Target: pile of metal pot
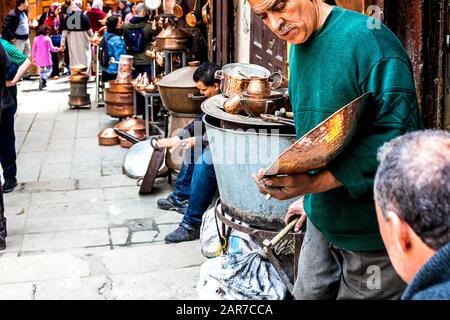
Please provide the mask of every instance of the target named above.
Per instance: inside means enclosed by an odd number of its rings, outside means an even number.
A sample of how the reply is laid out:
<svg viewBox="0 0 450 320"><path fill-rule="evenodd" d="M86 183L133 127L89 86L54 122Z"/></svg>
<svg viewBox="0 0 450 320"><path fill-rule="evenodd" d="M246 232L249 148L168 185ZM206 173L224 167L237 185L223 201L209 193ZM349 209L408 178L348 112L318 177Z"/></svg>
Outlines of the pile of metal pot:
<svg viewBox="0 0 450 320"><path fill-rule="evenodd" d="M87 92L87 83L90 77L85 73L88 69L88 67L84 65L76 65L71 67L71 75L69 78L70 88L69 101L68 103L70 107L74 107L79 108L86 107L90 108L91 103L90 96Z"/></svg>
<svg viewBox="0 0 450 320"><path fill-rule="evenodd" d="M233 114L239 114L243 113L253 117L258 117L262 114L272 114L278 109L285 108L289 109L290 105L286 90L277 90L282 84L284 79L281 73L277 72L271 74L269 70L257 65L240 63L226 64L222 69L216 72L215 77L221 81L221 88L222 94L229 98L224 103L224 108L226 112Z"/></svg>

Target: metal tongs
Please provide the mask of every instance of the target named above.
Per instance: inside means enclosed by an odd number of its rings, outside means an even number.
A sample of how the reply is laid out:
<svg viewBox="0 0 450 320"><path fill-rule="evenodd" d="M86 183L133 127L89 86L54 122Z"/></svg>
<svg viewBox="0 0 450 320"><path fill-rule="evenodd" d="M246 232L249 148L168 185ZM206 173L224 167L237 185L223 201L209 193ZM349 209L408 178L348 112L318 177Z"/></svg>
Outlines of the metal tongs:
<svg viewBox="0 0 450 320"><path fill-rule="evenodd" d="M273 115L271 114L261 114L260 116L264 121L268 122L284 124L286 125L293 126L295 127L295 123L294 120L287 118L282 117Z"/></svg>

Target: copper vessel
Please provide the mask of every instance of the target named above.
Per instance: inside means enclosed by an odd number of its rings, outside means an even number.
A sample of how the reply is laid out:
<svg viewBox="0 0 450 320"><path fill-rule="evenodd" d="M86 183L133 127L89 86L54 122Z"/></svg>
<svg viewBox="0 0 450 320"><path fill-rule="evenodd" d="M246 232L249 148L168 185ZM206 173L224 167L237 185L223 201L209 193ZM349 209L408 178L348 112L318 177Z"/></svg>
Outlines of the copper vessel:
<svg viewBox="0 0 450 320"><path fill-rule="evenodd" d="M159 33L156 37L156 46L161 50L184 50L188 48L189 41L191 37L190 35L174 26L170 26Z"/></svg>
<svg viewBox="0 0 450 320"><path fill-rule="evenodd" d="M181 68L172 72L163 78L158 82L158 86L160 95L165 108L172 112L183 114L201 114L201 103L207 98L200 94L200 93L193 78L193 74L198 68L197 64L192 64L192 66Z"/></svg>
<svg viewBox="0 0 450 320"><path fill-rule="evenodd" d="M115 133L113 128L107 128L103 130L98 134L99 144L99 145L104 146L109 146L118 145L120 142L118 135Z"/></svg>
<svg viewBox="0 0 450 320"><path fill-rule="evenodd" d="M133 104L133 94L131 93L121 93L111 92L110 90L106 89L104 90L105 94L105 98L104 100L110 103L115 104Z"/></svg>
<svg viewBox="0 0 450 320"><path fill-rule="evenodd" d="M265 170L265 175L269 176L285 174L294 174L306 172L324 167L340 153L351 140L357 130L358 122L362 112L363 106L370 93L366 93L343 107L330 116L300 138L292 146L285 150L273 164L269 168Z"/></svg>
<svg viewBox="0 0 450 320"><path fill-rule="evenodd" d="M125 132L139 140L143 141L145 138L145 133L140 132L132 130L128 131ZM125 139L126 138L119 137L120 141L120 145L124 148L130 148L135 144L131 142Z"/></svg>
<svg viewBox="0 0 450 320"><path fill-rule="evenodd" d="M105 113L113 117L121 118L125 118L133 115L134 113L134 106L132 105L119 105L110 103L105 101Z"/></svg>
<svg viewBox="0 0 450 320"><path fill-rule="evenodd" d="M69 95L69 106L74 107L83 107L90 108L91 103L89 94L86 95L88 96L76 97Z"/></svg>
<svg viewBox="0 0 450 320"><path fill-rule="evenodd" d="M78 74L71 74L69 77L69 81L72 82L87 82L89 80L89 76L86 74L80 73Z"/></svg>
<svg viewBox="0 0 450 320"><path fill-rule="evenodd" d="M115 125L116 126L113 127L125 132L129 131L133 131L145 133L145 121L136 117L129 117Z"/></svg>
<svg viewBox="0 0 450 320"><path fill-rule="evenodd" d="M221 81L221 91L225 96L230 97L237 93L242 94L247 88L249 84L251 77L260 77L269 78L270 74L270 71L260 66L252 64L238 63L233 63L222 66L222 70L218 70L215 74L215 78Z"/></svg>
<svg viewBox="0 0 450 320"><path fill-rule="evenodd" d="M88 69L88 67L84 65L78 64L80 65L70 66L70 69L72 74L75 73L75 74L78 73L86 72Z"/></svg>
<svg viewBox="0 0 450 320"><path fill-rule="evenodd" d="M116 80L112 80L108 82L109 86L109 92L114 93L133 93L133 85L130 83L117 83Z"/></svg>
<svg viewBox="0 0 450 320"><path fill-rule="evenodd" d="M227 113L234 114L238 114L242 112L244 110L241 101L242 97L238 94L236 93L225 101L224 104L224 108Z"/></svg>

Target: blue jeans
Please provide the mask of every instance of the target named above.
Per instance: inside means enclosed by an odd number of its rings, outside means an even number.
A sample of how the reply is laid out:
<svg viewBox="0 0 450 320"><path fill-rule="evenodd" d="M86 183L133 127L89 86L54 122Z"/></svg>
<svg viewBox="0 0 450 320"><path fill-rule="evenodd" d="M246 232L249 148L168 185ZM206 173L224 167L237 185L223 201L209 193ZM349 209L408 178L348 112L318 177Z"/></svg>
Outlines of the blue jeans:
<svg viewBox="0 0 450 320"><path fill-rule="evenodd" d="M209 149L206 149L198 159L195 165L192 177L190 197L189 198L189 203L187 211L184 215L183 222L187 223L192 226L199 227L202 222L202 217L204 213L208 208L212 201L217 189L217 184L211 153Z"/></svg>

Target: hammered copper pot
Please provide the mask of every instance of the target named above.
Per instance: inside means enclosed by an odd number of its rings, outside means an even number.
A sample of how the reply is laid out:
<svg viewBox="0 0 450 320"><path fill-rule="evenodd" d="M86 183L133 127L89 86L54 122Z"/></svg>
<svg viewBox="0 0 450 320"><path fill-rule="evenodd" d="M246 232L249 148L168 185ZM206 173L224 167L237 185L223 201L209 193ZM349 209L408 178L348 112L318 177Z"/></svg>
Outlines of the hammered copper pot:
<svg viewBox="0 0 450 320"><path fill-rule="evenodd" d="M107 128L103 130L98 134L99 144L99 145L104 146L109 146L118 145L120 142L118 135L115 132L113 128Z"/></svg>
<svg viewBox="0 0 450 320"><path fill-rule="evenodd" d="M227 64L222 67L222 70L218 70L215 74L215 78L221 81L221 91L225 96L230 97L236 94L242 94L246 90L249 83L251 77L262 77L268 79L270 76L270 71L267 69L258 65L242 63L233 63L231 64Z"/></svg>
<svg viewBox="0 0 450 320"><path fill-rule="evenodd" d="M112 80L108 82L109 84L109 92L116 93L133 93L133 87L132 83L117 83L116 80Z"/></svg>
<svg viewBox="0 0 450 320"><path fill-rule="evenodd" d="M120 122L113 127L115 128L125 132L132 131L138 132L141 133L145 133L146 128L145 127L145 121L141 119L134 117L130 117Z"/></svg>
<svg viewBox="0 0 450 320"><path fill-rule="evenodd" d="M106 89L104 91L105 95L105 99L104 100L109 102L113 104L133 104L133 93L121 93L111 92L110 90Z"/></svg>
<svg viewBox="0 0 450 320"><path fill-rule="evenodd" d="M145 133L133 130L128 130L130 131L126 131L126 133L142 141L144 140L146 136ZM120 141L120 145L124 148L131 148L134 144L131 142L125 139L126 138L119 137Z"/></svg>
<svg viewBox="0 0 450 320"><path fill-rule="evenodd" d="M131 116L134 114L134 107L131 103L131 105L127 105L115 104L105 101L105 113L113 117L124 118Z"/></svg>
<svg viewBox="0 0 450 320"><path fill-rule="evenodd" d="M191 37L190 35L174 26L170 26L159 33L156 38L156 46L161 50L184 50L188 48L189 41Z"/></svg>

